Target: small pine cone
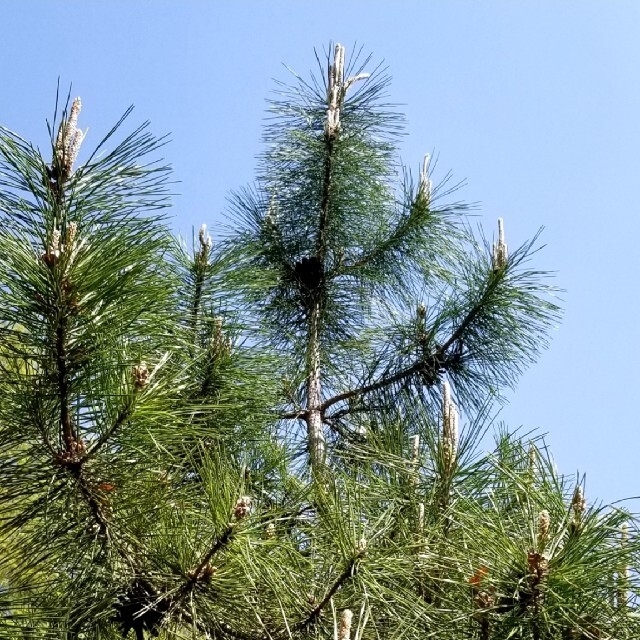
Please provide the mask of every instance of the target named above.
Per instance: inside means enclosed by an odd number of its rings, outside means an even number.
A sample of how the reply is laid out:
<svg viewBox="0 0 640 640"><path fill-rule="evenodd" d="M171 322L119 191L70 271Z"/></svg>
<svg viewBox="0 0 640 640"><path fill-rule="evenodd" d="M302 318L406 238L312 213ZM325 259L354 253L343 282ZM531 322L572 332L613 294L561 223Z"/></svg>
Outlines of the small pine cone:
<svg viewBox="0 0 640 640"><path fill-rule="evenodd" d="M137 365L133 369L134 387L136 391L139 391L146 387L149 381L149 376L150 374L145 362L144 361Z"/></svg>
<svg viewBox="0 0 640 640"><path fill-rule="evenodd" d="M495 602L495 598L493 594L487 591L483 590L477 592L474 598L474 601L477 607L481 609L488 609L492 607Z"/></svg>
<svg viewBox="0 0 640 640"><path fill-rule="evenodd" d="M539 582L547 576L549 572L549 558L544 554L530 550L527 555L527 561L530 574L534 579L535 581Z"/></svg>
<svg viewBox="0 0 640 640"><path fill-rule="evenodd" d="M241 496L236 503L234 509L234 515L237 520L241 520L245 518L250 514L252 501L250 496Z"/></svg>

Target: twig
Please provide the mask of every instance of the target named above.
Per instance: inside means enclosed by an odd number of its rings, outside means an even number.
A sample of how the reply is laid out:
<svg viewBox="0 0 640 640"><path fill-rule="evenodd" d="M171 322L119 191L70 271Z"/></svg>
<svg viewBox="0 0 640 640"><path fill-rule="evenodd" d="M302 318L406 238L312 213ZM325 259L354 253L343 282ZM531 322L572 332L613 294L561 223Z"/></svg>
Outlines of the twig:
<svg viewBox="0 0 640 640"><path fill-rule="evenodd" d="M116 432L131 415L131 404L128 402L126 406L121 410L113 424L98 440L89 450L83 459L85 460L95 455L98 451Z"/></svg>
<svg viewBox="0 0 640 640"><path fill-rule="evenodd" d="M341 586L350 578L354 577L357 571L356 561L362 555L361 553L351 559L343 571L317 606L311 611L307 617L297 623L292 627L296 632L306 628L317 620L324 609Z"/></svg>
<svg viewBox="0 0 640 640"><path fill-rule="evenodd" d="M483 309L487 299L497 286L500 279L493 273L486 289L481 298L472 308L446 341L441 345L430 355L422 358L394 374L384 377L372 383L355 388L336 395L326 400L320 405L319 409L322 415L329 408L337 403L387 387L404 380L419 372L423 372L429 367L435 385L438 372L448 367L452 360L448 353L449 349L462 337L469 326Z"/></svg>

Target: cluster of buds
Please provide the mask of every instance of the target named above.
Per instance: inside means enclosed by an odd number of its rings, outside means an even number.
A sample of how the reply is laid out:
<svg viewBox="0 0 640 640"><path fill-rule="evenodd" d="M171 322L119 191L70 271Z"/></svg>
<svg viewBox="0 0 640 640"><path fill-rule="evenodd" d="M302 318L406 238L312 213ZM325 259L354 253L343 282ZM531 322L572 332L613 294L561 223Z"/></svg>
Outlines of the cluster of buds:
<svg viewBox="0 0 640 640"><path fill-rule="evenodd" d="M273 522L269 522L266 526L264 531L264 535L265 539L270 540L275 538L276 536L276 527L274 523Z"/></svg>
<svg viewBox="0 0 640 640"><path fill-rule="evenodd" d="M145 362L144 361L137 365L133 369L133 374L134 388L136 391L140 391L146 387L149 383L150 373Z"/></svg>
<svg viewBox="0 0 640 640"><path fill-rule="evenodd" d="M325 132L328 138L334 138L340 129L341 123L341 110L346 93L350 86L356 82L370 77L370 73L363 73L344 79L344 74L345 52L344 46L336 44L334 52L334 59L333 64L329 64L328 69L327 98L328 109L327 110L327 119L325 125Z"/></svg>
<svg viewBox="0 0 640 640"><path fill-rule="evenodd" d="M534 589L538 588L543 581L549 574L549 558L544 554L533 551L529 551L527 555L527 562L532 585Z"/></svg>
<svg viewBox="0 0 640 640"><path fill-rule="evenodd" d="M250 513L252 504L252 500L250 496L241 496L237 501L234 507L234 516L236 520L242 520L246 518Z"/></svg>
<svg viewBox="0 0 640 640"><path fill-rule="evenodd" d="M204 566L200 566L187 571L187 576L191 582L197 582L208 583L217 571L217 567L212 565L208 561Z"/></svg>
<svg viewBox="0 0 640 640"><path fill-rule="evenodd" d="M424 158L420 174L418 188L418 198L427 205L430 203L433 185L429 175L430 162L431 158L429 154L426 154Z"/></svg>
<svg viewBox="0 0 640 640"><path fill-rule="evenodd" d="M212 246L212 239L209 233L208 233L206 224L202 224L199 230L199 243L200 247L196 254L195 259L198 264L206 266L209 262L209 258Z"/></svg>
<svg viewBox="0 0 640 640"><path fill-rule="evenodd" d="M77 224L71 221L67 226L65 244L61 243L62 237L61 232L56 227L52 232L50 241L46 251L42 256L42 260L51 267L57 263L63 253L67 250L72 251L77 234Z"/></svg>
<svg viewBox="0 0 640 640"><path fill-rule="evenodd" d="M455 461L457 452L459 435L458 430L459 414L456 406L451 397L450 387L448 382L444 381L443 386L442 415L442 436L444 463L447 470L451 470Z"/></svg>
<svg viewBox="0 0 640 640"><path fill-rule="evenodd" d="M360 557L364 555L366 551L367 547L367 541L366 539L363 535L358 541L355 547L355 551L357 556Z"/></svg>
<svg viewBox="0 0 640 640"><path fill-rule="evenodd" d="M550 515L547 510L543 510L538 514L537 527L537 536L538 546L542 551L548 542L551 522Z"/></svg>
<svg viewBox="0 0 640 640"><path fill-rule="evenodd" d="M67 227L66 240L68 246L73 246L77 235L78 228L77 223L72 221L68 223Z"/></svg>
<svg viewBox="0 0 640 640"><path fill-rule="evenodd" d="M503 269L507 262L508 254L508 250L504 235L504 226L502 218L498 218L498 241L493 243L492 252L492 267L494 271L499 271Z"/></svg>
<svg viewBox="0 0 640 640"><path fill-rule="evenodd" d="M55 455L55 460L58 465L68 468L74 467L78 467L81 463L85 456L87 451L86 445L81 438L71 440L66 448L62 451L57 452Z"/></svg>
<svg viewBox="0 0 640 640"><path fill-rule="evenodd" d="M77 127L77 123L82 104L80 98L78 97L73 100L68 119L62 121L59 127L54 149L55 156L52 168L49 173L49 177L53 186L57 188L68 179L72 172L75 161L79 152L80 147L86 135L86 131L84 132Z"/></svg>
<svg viewBox="0 0 640 640"><path fill-rule="evenodd" d="M573 521L575 526L579 526L581 524L584 513L586 509L586 502L582 488L579 484L575 489L572 500L571 505L573 512Z"/></svg>
<svg viewBox="0 0 640 640"><path fill-rule="evenodd" d="M216 360L229 356L232 347L230 338L225 333L223 329L223 319L219 317L215 317L213 324L213 329L210 340L210 352L213 359Z"/></svg>
<svg viewBox="0 0 640 640"><path fill-rule="evenodd" d="M340 619L338 630L338 635L337 640L350 640L353 615L353 613L350 609L346 609L342 611Z"/></svg>
<svg viewBox="0 0 640 640"><path fill-rule="evenodd" d="M52 233L50 242L46 252L42 255L42 259L50 268L58 262L64 247L60 242L61 236L59 229L54 229Z"/></svg>

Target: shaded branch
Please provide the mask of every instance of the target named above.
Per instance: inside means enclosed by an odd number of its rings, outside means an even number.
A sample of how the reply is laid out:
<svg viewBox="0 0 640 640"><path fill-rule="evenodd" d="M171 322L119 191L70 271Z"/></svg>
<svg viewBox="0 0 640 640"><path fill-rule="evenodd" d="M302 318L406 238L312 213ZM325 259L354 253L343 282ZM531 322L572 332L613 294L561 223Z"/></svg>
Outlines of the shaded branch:
<svg viewBox="0 0 640 640"><path fill-rule="evenodd" d="M229 525L222 534L215 542L195 569L189 572L189 581L186 586L189 588L193 586L203 575L212 558L224 547L229 543L233 535L235 529L233 525Z"/></svg>
<svg viewBox="0 0 640 640"><path fill-rule="evenodd" d="M320 616L323 611L336 593L347 580L354 577L357 571L356 561L362 556L362 551L352 558L343 571L317 606L310 612L308 616L294 625L291 629L298 631L306 628L315 622Z"/></svg>
<svg viewBox="0 0 640 640"><path fill-rule="evenodd" d="M342 272L347 274L353 271L356 271L371 264L384 260L385 255L399 251L407 241L409 236L412 232L420 230L431 213L428 201L419 196L414 201L410 208L408 215L404 216L395 226L389 235L372 250L369 252L360 256L354 263L343 266Z"/></svg>
<svg viewBox="0 0 640 640"><path fill-rule="evenodd" d="M388 387L394 384L405 380L418 373L426 373L435 383L440 372L447 369L455 360L448 352L462 337L481 312L489 299L502 279L500 276L504 271L499 274L493 273L479 301L474 305L445 342L441 345L429 356L420 358L412 364L391 375L385 376L375 382L352 389L336 395L324 401L319 408L322 414L330 407L340 402L362 395ZM287 414L292 418L298 416Z"/></svg>
<svg viewBox="0 0 640 640"><path fill-rule="evenodd" d="M279 419L305 419L310 409L298 409L300 410L289 412L283 413L278 416Z"/></svg>
<svg viewBox="0 0 640 640"><path fill-rule="evenodd" d="M90 483L84 475L81 464L79 464L75 467L70 467L70 471L72 475L76 480L81 494L85 500L93 519L98 526L100 535L106 535L108 530L108 523L103 510L103 506L93 490Z"/></svg>
<svg viewBox="0 0 640 640"><path fill-rule="evenodd" d="M98 451L116 432L132 414L132 408L131 403L127 403L127 405L121 410L113 424L98 440L89 450L86 455L85 460L90 457L94 456Z"/></svg>

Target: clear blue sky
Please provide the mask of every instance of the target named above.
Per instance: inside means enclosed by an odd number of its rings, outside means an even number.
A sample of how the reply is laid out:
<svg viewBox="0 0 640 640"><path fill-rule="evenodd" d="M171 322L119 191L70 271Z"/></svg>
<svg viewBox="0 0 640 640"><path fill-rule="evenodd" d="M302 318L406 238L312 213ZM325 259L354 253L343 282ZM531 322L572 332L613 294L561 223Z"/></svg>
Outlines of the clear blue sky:
<svg viewBox="0 0 640 640"><path fill-rule="evenodd" d="M230 190L251 181L271 79L287 77L281 62L304 74L314 66L313 49L337 40L351 49L356 41L388 64L394 80L390 94L408 116L408 133L401 150L404 161L416 168L425 151L437 150L440 169L468 182L461 195L465 200L482 203L479 218L490 236L497 217L504 216L508 242L515 247L544 226L545 249L536 260L536 266L557 271L557 284L564 289L565 320L553 336L551 348L525 376L501 417L511 425L544 430L562 472L586 471L588 496L610 500L640 494L640 478L636 472L640 435L634 397L638 397L638 267L640 263L638 181L640 170L640 2L479 1L239 1L56 1L2 0L0 7L0 122L27 137L45 143L45 118L51 116L57 77L83 99L82 127L90 126L87 146L105 132L130 103L135 103L134 122L151 119L153 132L173 134L165 156L174 166L180 194L175 200L175 230L185 234L205 220L215 233Z"/></svg>

